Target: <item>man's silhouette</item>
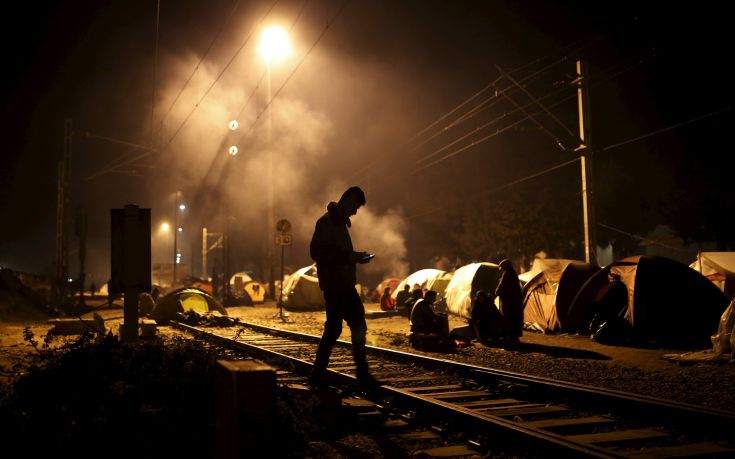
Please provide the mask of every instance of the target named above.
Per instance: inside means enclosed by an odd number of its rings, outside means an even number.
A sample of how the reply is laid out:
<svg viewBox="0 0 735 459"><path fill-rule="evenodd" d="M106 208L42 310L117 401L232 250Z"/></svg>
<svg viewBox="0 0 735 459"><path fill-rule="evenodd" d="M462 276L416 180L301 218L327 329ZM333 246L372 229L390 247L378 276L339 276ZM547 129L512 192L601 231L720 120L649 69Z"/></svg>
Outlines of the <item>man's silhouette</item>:
<svg viewBox="0 0 735 459"><path fill-rule="evenodd" d="M353 356L357 370L358 383L366 388L374 388L379 383L369 374L365 348L367 328L363 303L355 287L356 281L356 263L369 263L368 252L354 252L348 229L351 225L350 219L366 201L364 193L359 187L354 186L345 191L337 203L330 202L324 215L318 219L310 245L311 258L316 262L319 285L324 294L326 306L326 319L324 331L318 347L314 365L309 381L312 386L324 386L326 382L326 372L331 351L342 330L342 320L346 321L351 331L353 350Z"/></svg>

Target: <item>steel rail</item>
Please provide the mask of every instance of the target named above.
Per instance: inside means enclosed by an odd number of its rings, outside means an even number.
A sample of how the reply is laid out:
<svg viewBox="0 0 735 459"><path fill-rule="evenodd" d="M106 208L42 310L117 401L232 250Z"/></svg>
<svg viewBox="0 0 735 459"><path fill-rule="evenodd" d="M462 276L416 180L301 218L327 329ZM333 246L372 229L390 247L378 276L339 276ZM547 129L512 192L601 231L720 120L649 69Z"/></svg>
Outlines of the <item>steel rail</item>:
<svg viewBox="0 0 735 459"><path fill-rule="evenodd" d="M609 407L619 414L630 410L633 419L653 420L656 427L662 419L669 423L673 420L687 426L688 431L693 432L699 427L703 432L723 434L726 440L735 422L735 416L728 412L692 405L539 377L475 366L458 362L372 346L368 346L370 354L382 356L391 362L403 362L452 371L476 382L514 384L526 391L519 399L511 398L511 409L533 409L544 404L552 396L558 400L539 409L547 414L557 411L570 411L557 398L569 398L574 404L585 403L594 405L592 411L600 412L600 405ZM502 435L504 442L510 437L547 448L551 446L561 454L588 457L629 457L631 453L598 446L586 435L565 435L548 430L548 422L564 425L567 419L533 422L519 421L503 418L508 415L501 405L498 411L473 405L494 404L493 399L500 392L459 390L446 392L435 392L440 386L432 387L433 393L416 393L417 388L402 388L387 384L394 378L386 378L380 395L405 405L416 406L420 410L430 410L441 414L441 419L450 419L471 431ZM262 334L249 339L257 344L238 341L239 331L232 339L195 327L178 324L174 326L202 338L286 362L299 373L305 374L311 369L311 363L280 352L276 349L290 349L305 350L304 346L292 343L286 339L315 346L321 337L249 323L240 322L244 327ZM644 439L653 432L653 438L671 436L671 428L666 432L620 428L610 425L625 438L623 441ZM725 454L733 452L729 445L691 440L687 447L697 454L712 447L712 454ZM329 369L329 382L354 383L355 377ZM586 420L579 416L569 419L569 425L584 425ZM663 454L668 449L649 447L650 454ZM348 348L352 345L345 341L338 341L340 348ZM285 338L267 341L266 335ZM613 423L613 418L607 418L602 421ZM473 397L477 397L477 402L470 401ZM623 418L618 421L631 422Z"/></svg>

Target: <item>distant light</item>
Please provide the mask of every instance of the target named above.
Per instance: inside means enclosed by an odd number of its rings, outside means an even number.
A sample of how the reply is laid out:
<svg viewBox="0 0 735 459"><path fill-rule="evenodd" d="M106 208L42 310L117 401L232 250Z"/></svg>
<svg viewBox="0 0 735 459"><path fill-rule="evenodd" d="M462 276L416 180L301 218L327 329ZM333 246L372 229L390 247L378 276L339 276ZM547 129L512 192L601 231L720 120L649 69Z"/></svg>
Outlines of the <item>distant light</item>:
<svg viewBox="0 0 735 459"><path fill-rule="evenodd" d="M184 204L180 204L179 207L179 209L183 211L184 210L186 209L186 205Z"/></svg>
<svg viewBox="0 0 735 459"><path fill-rule="evenodd" d="M72 278L68 278L68 282L73 282L73 279Z"/></svg>
<svg viewBox="0 0 735 459"><path fill-rule="evenodd" d="M283 28L276 26L267 27L261 34L260 39L260 44L258 50L262 57L269 63L273 60L280 60L286 57L290 52L291 48L287 32Z"/></svg>
<svg viewBox="0 0 735 459"><path fill-rule="evenodd" d="M160 227L161 231L167 232L170 230L170 226L168 222L163 222Z"/></svg>
<svg viewBox="0 0 735 459"><path fill-rule="evenodd" d="M239 126L239 125L238 121L233 119L229 123L229 129L233 131L237 129Z"/></svg>
<svg viewBox="0 0 735 459"><path fill-rule="evenodd" d="M180 226L177 230L178 232L182 232L183 230L182 226L181 228Z"/></svg>
<svg viewBox="0 0 735 459"><path fill-rule="evenodd" d="M238 154L238 147L233 145L233 146L230 147L228 151L229 155L234 156Z"/></svg>

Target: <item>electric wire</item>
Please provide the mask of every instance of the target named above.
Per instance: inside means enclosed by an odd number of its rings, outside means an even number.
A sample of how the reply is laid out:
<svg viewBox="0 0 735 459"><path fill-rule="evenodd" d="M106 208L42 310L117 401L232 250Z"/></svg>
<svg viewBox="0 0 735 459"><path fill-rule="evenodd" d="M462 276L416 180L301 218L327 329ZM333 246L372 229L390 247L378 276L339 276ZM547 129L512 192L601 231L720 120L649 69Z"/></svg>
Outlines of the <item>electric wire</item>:
<svg viewBox="0 0 735 459"><path fill-rule="evenodd" d="M610 230L627 236L639 241L643 242L647 242L652 244L679 251L683 251L684 249L680 247L676 247L668 245L652 239L645 238L635 234L630 233L618 228L616 228L606 224L598 222L597 226L605 228Z"/></svg>
<svg viewBox="0 0 735 459"><path fill-rule="evenodd" d="M705 114L686 121L680 122L670 126L642 135L599 149L598 151L604 152L618 147L644 139L664 132L669 131L688 124L721 114L730 110L735 109L735 104L727 107L716 110L716 111Z"/></svg>
<svg viewBox="0 0 735 459"><path fill-rule="evenodd" d="M240 118L261 85L267 74L267 67L261 74L259 79L246 101L238 112L235 118L236 120L240 119ZM289 29L290 34L294 30L297 23L301 17L309 0L304 0L300 9L297 15L294 20L293 20Z"/></svg>
<svg viewBox="0 0 735 459"><path fill-rule="evenodd" d="M188 86L192 79L196 74L202 64L209 54L209 53L220 36L229 23L234 13L238 8L241 0L236 0L233 8L232 8L222 24L210 42L207 48L197 64L174 98L166 112L162 117L160 123L161 129L166 118L170 113L178 101L180 97Z"/></svg>
<svg viewBox="0 0 735 459"><path fill-rule="evenodd" d="M279 0L274 0L269 8L259 20L233 55L214 80L208 87L202 96L198 100L163 148L160 149L165 151L178 135L201 103L207 96L211 90L229 68L232 63L249 41L254 32L275 7ZM132 158L121 160L116 164L92 174L86 178L88 181L110 171L112 169L139 160L153 153L149 150L148 152L140 154Z"/></svg>
<svg viewBox="0 0 735 459"><path fill-rule="evenodd" d="M579 158L573 158L542 170L490 189L485 190L468 195L463 196L461 200L464 201L499 191L516 185L564 167L575 162L579 161ZM405 217L407 219L412 219L432 214L445 209L450 205L445 205L423 212Z"/></svg>
<svg viewBox="0 0 735 459"><path fill-rule="evenodd" d="M470 143L414 170L413 171L414 174L428 168L467 150L468 149L486 141L526 121L529 118L523 118L480 139L473 141ZM590 87L593 87L618 76L634 67L634 63L614 74L608 75L603 79L590 83ZM547 107L552 108L571 99L576 97L576 94L566 97ZM437 153L446 150L447 145L429 155L434 157ZM461 138L454 141L447 146L457 144L459 140L465 140L469 135L466 135ZM540 114L541 110L532 114L535 115ZM488 123L482 127L487 127Z"/></svg>
<svg viewBox="0 0 735 459"><path fill-rule="evenodd" d="M327 23L317 38L282 84L270 99L254 120L246 132L245 135L249 134L253 129L264 113L266 113L270 106L284 88L295 74L303 63L333 24L351 0L345 0L341 6L331 19Z"/></svg>

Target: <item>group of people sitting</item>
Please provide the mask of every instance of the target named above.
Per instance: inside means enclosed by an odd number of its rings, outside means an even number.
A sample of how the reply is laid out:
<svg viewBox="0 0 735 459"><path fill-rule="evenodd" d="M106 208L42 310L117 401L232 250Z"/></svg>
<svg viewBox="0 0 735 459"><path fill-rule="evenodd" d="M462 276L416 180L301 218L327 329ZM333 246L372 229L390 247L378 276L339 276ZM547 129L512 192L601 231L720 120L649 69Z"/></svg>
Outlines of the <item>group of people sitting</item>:
<svg viewBox="0 0 735 459"><path fill-rule="evenodd" d="M409 341L414 348L430 351L448 350L459 345L477 341L487 345L497 345L510 346L517 345L522 334L523 320L523 310L520 283L517 274L508 260L503 260L500 264L502 274L495 292L479 290L475 292L467 325L449 330L449 322L444 299L437 300L437 292L430 290L424 291L416 285L410 294L407 288L397 293L395 301L392 306L396 311L398 303L411 312L408 314L410 327ZM495 305L495 296L500 298L500 308ZM386 289L383 296L390 298L390 290ZM381 310L384 301L381 297Z"/></svg>

